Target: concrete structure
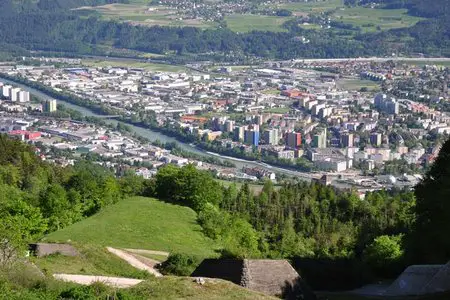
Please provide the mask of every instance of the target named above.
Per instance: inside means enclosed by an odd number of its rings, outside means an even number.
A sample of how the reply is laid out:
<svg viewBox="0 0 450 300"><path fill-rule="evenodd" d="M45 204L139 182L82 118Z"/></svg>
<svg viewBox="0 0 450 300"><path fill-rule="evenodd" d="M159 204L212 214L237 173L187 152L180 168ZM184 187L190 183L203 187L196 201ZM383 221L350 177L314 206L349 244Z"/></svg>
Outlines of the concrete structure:
<svg viewBox="0 0 450 300"><path fill-rule="evenodd" d="M53 112L57 110L57 104L56 100L52 99L48 99L50 100L46 100L44 104L44 111L47 112Z"/></svg>
<svg viewBox="0 0 450 300"><path fill-rule="evenodd" d="M11 88L10 100L13 102L18 102L19 100L19 94L21 90L20 88L13 88L12 90Z"/></svg>
<svg viewBox="0 0 450 300"><path fill-rule="evenodd" d="M253 130L245 130L244 135L244 141L245 143L250 145L257 146L259 145L259 131Z"/></svg>
<svg viewBox="0 0 450 300"><path fill-rule="evenodd" d="M370 143L375 146L380 146L382 141L382 137L381 133L372 133L370 136Z"/></svg>
<svg viewBox="0 0 450 300"><path fill-rule="evenodd" d="M301 138L301 133L292 132L288 132L287 134L286 132L286 145L291 148L296 148L300 147L302 143Z"/></svg>
<svg viewBox="0 0 450 300"><path fill-rule="evenodd" d="M399 104L397 100L393 98L389 97L385 94L380 94L375 95L374 103L375 107L380 110L388 114L399 114Z"/></svg>
<svg viewBox="0 0 450 300"><path fill-rule="evenodd" d="M327 146L327 130L325 127L320 133L313 136L313 146L317 148L326 148Z"/></svg>
<svg viewBox="0 0 450 300"><path fill-rule="evenodd" d="M224 131L227 132L233 132L235 124L236 123L232 120L228 120L226 121L225 122L224 127Z"/></svg>
<svg viewBox="0 0 450 300"><path fill-rule="evenodd" d="M60 254L66 256L78 256L79 252L72 245L68 244L46 243L37 243L33 244L30 244L30 249L33 254L38 257L42 257L54 254Z"/></svg>
<svg viewBox="0 0 450 300"><path fill-rule="evenodd" d="M11 94L12 86L8 85L4 85L3 87L2 85L2 97L6 98L10 98Z"/></svg>
<svg viewBox="0 0 450 300"><path fill-rule="evenodd" d="M31 101L30 100L30 93L27 91L20 91L19 94L19 102L23 103Z"/></svg>
<svg viewBox="0 0 450 300"><path fill-rule="evenodd" d="M263 135L263 139L267 145L278 145L279 139L278 134L278 130L276 129L268 129L264 131Z"/></svg>
<svg viewBox="0 0 450 300"><path fill-rule="evenodd" d="M234 134L233 139L236 141L243 141L244 139L245 131L245 127L243 126L238 126L234 128Z"/></svg>
<svg viewBox="0 0 450 300"><path fill-rule="evenodd" d="M354 138L352 133L345 133L341 135L341 146L345 148L352 147L353 147L354 143Z"/></svg>
<svg viewBox="0 0 450 300"><path fill-rule="evenodd" d="M285 260L251 259L205 259L192 274L193 277L204 277L224 279L252 290L270 295L282 297L286 299L316 299L314 294L305 285L299 275L291 265Z"/></svg>

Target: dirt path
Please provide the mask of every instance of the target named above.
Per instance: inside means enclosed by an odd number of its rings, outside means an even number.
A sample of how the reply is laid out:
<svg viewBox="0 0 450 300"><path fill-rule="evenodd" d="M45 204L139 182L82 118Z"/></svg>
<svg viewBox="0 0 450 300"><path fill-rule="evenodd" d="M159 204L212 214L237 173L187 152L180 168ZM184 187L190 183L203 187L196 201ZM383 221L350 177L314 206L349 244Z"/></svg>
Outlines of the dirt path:
<svg viewBox="0 0 450 300"><path fill-rule="evenodd" d="M107 285L119 288L125 288L133 286L138 284L144 280L137 279L117 277L86 275L62 274L53 274L54 278L60 280L86 285L90 285L96 282L101 282Z"/></svg>
<svg viewBox="0 0 450 300"><path fill-rule="evenodd" d="M169 252L159 251L150 250L140 249L124 249L125 251L138 254L147 254L154 255L169 256Z"/></svg>
<svg viewBox="0 0 450 300"><path fill-rule="evenodd" d="M156 276L156 277L160 277L163 275L162 274L151 266L145 263L133 256L133 255L122 250L116 249L111 247L107 247L107 250L117 256L123 259L129 263L132 266L140 270L144 270Z"/></svg>

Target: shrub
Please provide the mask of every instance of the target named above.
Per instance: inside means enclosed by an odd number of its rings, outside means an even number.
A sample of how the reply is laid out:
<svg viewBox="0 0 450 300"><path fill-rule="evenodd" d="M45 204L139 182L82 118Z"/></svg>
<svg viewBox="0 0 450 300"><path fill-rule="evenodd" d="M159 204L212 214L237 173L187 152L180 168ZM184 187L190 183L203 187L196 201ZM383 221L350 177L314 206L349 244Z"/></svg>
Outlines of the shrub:
<svg viewBox="0 0 450 300"><path fill-rule="evenodd" d="M170 255L167 260L160 265L160 271L165 275L188 276L192 274L192 273L199 264L201 260L195 257L183 254L176 253Z"/></svg>

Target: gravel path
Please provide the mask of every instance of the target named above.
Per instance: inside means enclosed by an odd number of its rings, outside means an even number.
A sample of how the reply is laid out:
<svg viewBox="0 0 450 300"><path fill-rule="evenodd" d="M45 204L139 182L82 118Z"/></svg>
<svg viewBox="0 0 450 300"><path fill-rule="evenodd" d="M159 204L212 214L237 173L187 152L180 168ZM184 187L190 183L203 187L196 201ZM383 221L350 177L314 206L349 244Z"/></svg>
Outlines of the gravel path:
<svg viewBox="0 0 450 300"><path fill-rule="evenodd" d="M101 282L107 285L119 288L125 288L133 286L138 284L144 280L137 279L117 277L98 276L90 275L85 275L63 274L53 274L54 278L60 280L86 285L90 285L96 282Z"/></svg>
<svg viewBox="0 0 450 300"><path fill-rule="evenodd" d="M112 253L126 261L132 266L140 270L144 270L156 276L156 277L160 277L163 275L162 274L152 267L142 262L132 255L122 250L117 249L109 247L107 247L107 250L111 253Z"/></svg>

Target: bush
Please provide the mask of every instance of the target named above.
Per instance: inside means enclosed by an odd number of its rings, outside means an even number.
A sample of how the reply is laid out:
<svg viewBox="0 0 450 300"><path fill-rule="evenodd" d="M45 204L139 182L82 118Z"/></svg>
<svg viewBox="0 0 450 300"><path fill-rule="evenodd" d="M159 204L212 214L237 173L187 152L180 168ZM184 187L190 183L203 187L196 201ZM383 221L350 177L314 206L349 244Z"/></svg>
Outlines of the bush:
<svg viewBox="0 0 450 300"><path fill-rule="evenodd" d="M167 260L160 265L160 271L165 275L188 276L190 276L195 269L200 263L200 259L195 257L183 254L175 253L169 256Z"/></svg>
<svg viewBox="0 0 450 300"><path fill-rule="evenodd" d="M364 260L372 269L375 274L382 277L394 277L400 273L403 268L403 252L401 244L402 240L402 235L393 236L383 235L374 239L372 243L364 250L363 255Z"/></svg>

